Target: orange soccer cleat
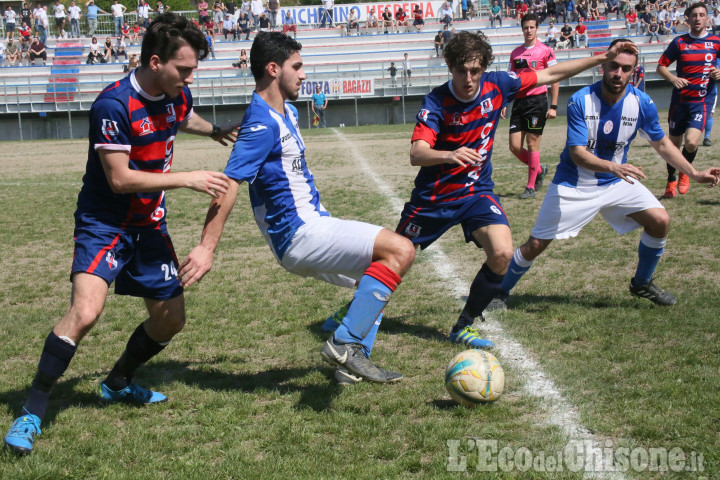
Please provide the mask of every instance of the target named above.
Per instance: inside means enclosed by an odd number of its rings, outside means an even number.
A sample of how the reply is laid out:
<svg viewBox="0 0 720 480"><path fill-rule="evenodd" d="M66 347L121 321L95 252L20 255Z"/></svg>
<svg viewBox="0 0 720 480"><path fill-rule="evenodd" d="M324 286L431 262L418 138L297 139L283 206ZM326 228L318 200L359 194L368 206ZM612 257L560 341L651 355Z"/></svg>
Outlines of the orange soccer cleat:
<svg viewBox="0 0 720 480"><path fill-rule="evenodd" d="M690 184L689 183L689 177L686 175L680 172L679 177L678 183L678 187L677 189L679 194L685 194L688 192Z"/></svg>
<svg viewBox="0 0 720 480"><path fill-rule="evenodd" d="M677 181L669 181L667 184L665 192L662 196L661 198L667 198L665 199L673 198L677 197Z"/></svg>

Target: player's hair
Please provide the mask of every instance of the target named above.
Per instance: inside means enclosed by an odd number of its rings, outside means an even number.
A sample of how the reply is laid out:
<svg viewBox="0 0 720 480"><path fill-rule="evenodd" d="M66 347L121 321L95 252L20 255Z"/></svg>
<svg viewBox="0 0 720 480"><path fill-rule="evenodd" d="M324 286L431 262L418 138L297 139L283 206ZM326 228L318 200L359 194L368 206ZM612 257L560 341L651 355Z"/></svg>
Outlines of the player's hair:
<svg viewBox="0 0 720 480"><path fill-rule="evenodd" d="M534 20L537 28L538 25L539 27L539 20L537 15L533 13L529 13L524 16L521 20L521 28L524 27L525 23L528 21Z"/></svg>
<svg viewBox="0 0 720 480"><path fill-rule="evenodd" d="M708 8L706 4L703 2L697 2L688 6L684 13L685 17L689 17L693 10L697 8L701 8L705 9L706 13L708 12Z"/></svg>
<svg viewBox="0 0 720 480"><path fill-rule="evenodd" d="M615 38L610 44L608 48L609 51L615 44L616 44L620 42L629 42L634 44L634 43L631 39L627 38ZM635 56L636 58L636 66L638 61L639 57L639 56L637 52L630 49L625 49L621 51L623 52L621 53L627 53Z"/></svg>
<svg viewBox="0 0 720 480"><path fill-rule="evenodd" d="M250 52L250 68L256 82L262 79L264 75L266 66L270 63L275 63L281 66L293 53L298 52L302 49L302 45L291 37L280 32L259 32L254 40Z"/></svg>
<svg viewBox="0 0 720 480"><path fill-rule="evenodd" d="M466 63L479 59L481 67L486 70L492 63L494 59L491 46L486 36L480 31L474 33L467 31L461 31L449 40L444 51L444 58L449 68L460 69Z"/></svg>
<svg viewBox="0 0 720 480"><path fill-rule="evenodd" d="M208 44L203 33L189 19L170 12L159 15L148 27L143 38L140 59L141 66L147 68L153 55L157 55L163 63L169 61L183 45L189 45L197 52L199 60L204 60L208 54Z"/></svg>

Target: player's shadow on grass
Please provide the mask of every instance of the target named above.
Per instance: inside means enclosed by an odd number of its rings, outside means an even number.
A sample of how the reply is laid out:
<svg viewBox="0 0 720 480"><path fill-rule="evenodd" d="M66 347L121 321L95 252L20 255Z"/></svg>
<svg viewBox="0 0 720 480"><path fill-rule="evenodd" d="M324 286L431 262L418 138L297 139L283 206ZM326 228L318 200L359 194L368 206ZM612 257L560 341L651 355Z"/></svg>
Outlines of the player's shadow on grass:
<svg viewBox="0 0 720 480"><path fill-rule="evenodd" d="M553 303L563 305L574 305L582 307L602 309L609 308L625 307L630 308L634 306L652 306L645 301L640 302L636 299L628 295L628 298L619 301L616 297L609 300L607 296L599 295L586 295L582 297L577 297L570 295L533 295L526 294L522 295L510 295L508 302L508 309L522 309L530 312L542 310L542 303Z"/></svg>
<svg viewBox="0 0 720 480"><path fill-rule="evenodd" d="M405 320L417 316L415 315L408 315L392 316L384 315L380 328L380 333L391 334L408 334L421 338L431 340L445 340L446 336L435 328ZM321 319L314 323L307 325L309 331L323 341L329 339L330 333L322 331L321 328L326 319Z"/></svg>

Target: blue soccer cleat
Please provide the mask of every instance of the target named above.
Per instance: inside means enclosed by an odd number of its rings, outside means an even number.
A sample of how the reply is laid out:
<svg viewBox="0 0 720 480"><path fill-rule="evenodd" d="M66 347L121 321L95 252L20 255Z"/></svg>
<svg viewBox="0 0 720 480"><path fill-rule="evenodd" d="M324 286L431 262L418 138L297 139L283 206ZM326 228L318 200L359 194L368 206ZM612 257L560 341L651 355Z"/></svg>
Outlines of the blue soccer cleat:
<svg viewBox="0 0 720 480"><path fill-rule="evenodd" d="M149 390L134 383L129 384L128 386L118 391L114 391L108 388L104 382L101 382L101 391L100 396L102 400L112 402L122 402L138 404L143 404L158 403L167 401L167 397L161 393Z"/></svg>
<svg viewBox="0 0 720 480"><path fill-rule="evenodd" d="M488 340L483 338L479 335L479 331L471 326L467 326L460 331L451 331L450 336L450 340L452 343L463 344L472 348L490 348L494 347L494 343Z"/></svg>
<svg viewBox="0 0 720 480"><path fill-rule="evenodd" d="M351 302L348 303L330 316L326 320L321 327L322 332L334 332L340 325L347 314L350 306Z"/></svg>
<svg viewBox="0 0 720 480"><path fill-rule="evenodd" d="M25 414L15 420L12 425L8 433L5 437L5 445L16 453L21 454L28 454L32 452L35 437L41 434L40 426L41 422L40 418L24 410Z"/></svg>

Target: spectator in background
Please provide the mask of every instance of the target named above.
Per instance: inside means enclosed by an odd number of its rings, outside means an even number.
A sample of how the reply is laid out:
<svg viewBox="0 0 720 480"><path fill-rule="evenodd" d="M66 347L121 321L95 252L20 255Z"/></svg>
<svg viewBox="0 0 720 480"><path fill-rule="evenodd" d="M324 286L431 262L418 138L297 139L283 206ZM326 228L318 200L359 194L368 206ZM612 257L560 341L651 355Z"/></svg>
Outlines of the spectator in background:
<svg viewBox="0 0 720 480"><path fill-rule="evenodd" d="M446 24L443 28L442 34L443 38L443 45L447 45L452 37L453 33L452 33L447 25Z"/></svg>
<svg viewBox="0 0 720 480"><path fill-rule="evenodd" d="M438 17L441 23L448 25L452 24L453 18L453 11L448 2L444 2L439 12Z"/></svg>
<svg viewBox="0 0 720 480"><path fill-rule="evenodd" d="M564 18L565 22L570 22L574 20L575 14L575 5L574 0L563 0L564 12L565 13Z"/></svg>
<svg viewBox="0 0 720 480"><path fill-rule="evenodd" d="M269 31L270 25L269 19L267 17L264 11L259 15L257 23L258 31Z"/></svg>
<svg viewBox="0 0 720 480"><path fill-rule="evenodd" d="M118 62L121 55L125 57L125 61L128 61L128 57L126 48L127 46L125 40L126 36L122 35L117 38L117 40L113 52L114 60Z"/></svg>
<svg viewBox="0 0 720 480"><path fill-rule="evenodd" d="M11 5L8 5L4 13L5 21L6 34L6 38L11 39L15 36L14 35L16 24L16 12L13 10Z"/></svg>
<svg viewBox="0 0 720 480"><path fill-rule="evenodd" d="M577 0L575 8L577 17L575 17L579 20L586 21L588 17L588 6L586 0Z"/></svg>
<svg viewBox="0 0 720 480"><path fill-rule="evenodd" d="M672 27L673 31L677 32L678 27L683 20L683 15L677 10L677 6L673 6L671 11L669 12L669 16L672 22Z"/></svg>
<svg viewBox="0 0 720 480"><path fill-rule="evenodd" d="M36 35L33 39L33 42L30 47L30 52L29 54L30 62L34 64L36 59L41 58L43 61L43 65L45 65L47 61L47 56L45 44L41 42L39 38Z"/></svg>
<svg viewBox="0 0 720 480"><path fill-rule="evenodd" d="M498 0L493 0L493 4L490 8L490 22L491 28L495 28L495 22L496 20L501 28L502 26L502 13L501 15L502 10L499 4L498 5Z"/></svg>
<svg viewBox="0 0 720 480"><path fill-rule="evenodd" d="M6 59L6 49L5 45L1 40L0 43L0 67L3 66Z"/></svg>
<svg viewBox="0 0 720 480"><path fill-rule="evenodd" d="M29 64L29 47L30 45L27 38L23 37L19 43L19 55L20 53L19 62L22 65Z"/></svg>
<svg viewBox="0 0 720 480"><path fill-rule="evenodd" d="M25 39L28 40L32 37L32 33L31 29L26 22L23 21L20 27L18 27L18 32L21 39Z"/></svg>
<svg viewBox="0 0 720 480"><path fill-rule="evenodd" d="M198 11L199 19L199 23L202 28L209 19L209 11L208 13L209 5L206 0L200 0L197 7ZM116 1L118 0L113 0Z"/></svg>
<svg viewBox="0 0 720 480"><path fill-rule="evenodd" d="M242 70L246 70L248 67L248 62L249 60L245 49L241 49L240 56L239 54L238 62L232 64L232 66L238 68ZM246 73L242 71L243 75Z"/></svg>
<svg viewBox="0 0 720 480"><path fill-rule="evenodd" d="M208 48L211 58L214 59L216 58L214 52L214 43L215 45L214 39L213 30L206 27L204 30L205 37L208 45Z"/></svg>
<svg viewBox="0 0 720 480"><path fill-rule="evenodd" d="M37 3L35 9L34 7L32 17L34 20L34 31L36 35L39 33L39 30L41 26L41 19L43 8L41 4Z"/></svg>
<svg viewBox="0 0 720 480"><path fill-rule="evenodd" d="M327 107L328 101L327 97L321 90L321 86L317 84L316 90L311 99L312 100L311 107L314 114L318 116L319 120L318 128L326 128L325 111Z"/></svg>
<svg viewBox="0 0 720 480"><path fill-rule="evenodd" d="M598 0L590 0L589 3L589 9L588 13L592 21L593 20L598 20L600 16L599 8L599 4Z"/></svg>
<svg viewBox="0 0 720 480"><path fill-rule="evenodd" d="M422 9L419 4L416 4L413 13L413 25L417 32L421 32L423 28L424 24L424 15Z"/></svg>
<svg viewBox="0 0 720 480"><path fill-rule="evenodd" d="M136 8L137 16L137 24L140 28L143 34L149 26L149 16L152 9L149 5L146 0L138 0L137 9Z"/></svg>
<svg viewBox="0 0 720 480"><path fill-rule="evenodd" d="M249 40L250 30L250 21L245 12L241 10L237 23L238 38L241 34L245 34L245 40ZM293 31L297 31L294 28Z"/></svg>
<svg viewBox="0 0 720 480"><path fill-rule="evenodd" d="M124 73L128 73L138 67L138 58L136 53L134 53L130 55L129 63L123 66L123 71Z"/></svg>
<svg viewBox="0 0 720 480"><path fill-rule="evenodd" d="M400 4L395 14L395 18L398 32L400 31L400 27L403 26L405 27L405 32L409 32L409 20L406 13Z"/></svg>
<svg viewBox="0 0 720 480"><path fill-rule="evenodd" d="M128 37L131 44L141 44L141 38L144 32L141 30L143 30L141 26L137 23L132 26L132 28L129 37Z"/></svg>
<svg viewBox="0 0 720 480"><path fill-rule="evenodd" d="M546 10L547 14L546 18L550 18L553 22L557 20L557 3L553 0L548 0L546 6Z"/></svg>
<svg viewBox="0 0 720 480"><path fill-rule="evenodd" d="M88 0L86 4L86 13L88 28L88 36L93 37L98 26L98 14L101 13L106 14L109 12L106 12L94 4L94 0Z"/></svg>
<svg viewBox="0 0 720 480"><path fill-rule="evenodd" d="M555 49L557 42L557 37L559 33L558 29L555 27L554 22L551 21L548 28L546 32L546 39L544 43L549 47Z"/></svg>
<svg viewBox="0 0 720 480"><path fill-rule="evenodd" d="M567 21L566 21L560 32L560 38L557 44L557 48L563 48L574 47L575 43L574 36L574 31Z"/></svg>
<svg viewBox="0 0 720 480"><path fill-rule="evenodd" d="M265 11L264 10L263 0L251 0L250 7L251 14L250 17L253 23L253 25L257 27L258 22L260 14Z"/></svg>
<svg viewBox="0 0 720 480"><path fill-rule="evenodd" d="M92 37L86 62L87 64L91 64L100 63L102 56L99 47L98 41L96 37Z"/></svg>
<svg viewBox="0 0 720 480"><path fill-rule="evenodd" d="M506 14L505 16L509 18L513 17L512 12L513 14L514 4L514 0L504 0Z"/></svg>
<svg viewBox="0 0 720 480"><path fill-rule="evenodd" d="M215 30L215 33L219 33L223 23L225 15L225 6L221 0L215 0L212 7L212 18Z"/></svg>
<svg viewBox="0 0 720 480"><path fill-rule="evenodd" d="M293 37L296 38L297 32L297 28L296 23L294 18L291 14L291 10L287 10L282 22L283 24L283 33L287 35L291 30L293 33ZM366 30L367 32L367 25Z"/></svg>
<svg viewBox="0 0 720 480"><path fill-rule="evenodd" d="M131 29L127 21L126 19L120 29L120 36L124 36L129 37Z"/></svg>
<svg viewBox="0 0 720 480"><path fill-rule="evenodd" d="M468 19L473 20L474 20L477 14L477 10L476 9L475 4L472 0L468 0L468 6L467 15Z"/></svg>
<svg viewBox="0 0 720 480"><path fill-rule="evenodd" d="M528 13L529 9L528 10L528 5L525 3L520 3L516 8L516 25L520 25L523 17Z"/></svg>
<svg viewBox="0 0 720 480"><path fill-rule="evenodd" d="M20 23L24 22L28 27L32 28L32 17L33 13L29 6L27 2L24 2L20 10Z"/></svg>
<svg viewBox="0 0 720 480"><path fill-rule="evenodd" d="M267 0L268 13L268 17L270 22L270 28L274 30L277 26L277 17L279 10L279 0Z"/></svg>
<svg viewBox="0 0 720 480"><path fill-rule="evenodd" d="M387 6L382 14L382 19L384 31L385 34L388 34L390 28L395 33L395 22L392 13Z"/></svg>
<svg viewBox="0 0 720 480"><path fill-rule="evenodd" d="M124 5L119 3L118 0L113 0L113 4L111 6L111 12L112 12L115 29L115 35L118 36L120 35L120 29L124 21L124 14L127 9Z"/></svg>
<svg viewBox="0 0 720 480"><path fill-rule="evenodd" d="M232 19L231 14L227 13L222 23L222 32L226 41L228 39L228 35L232 34L232 40L237 40L237 33L235 24Z"/></svg>
<svg viewBox="0 0 720 480"><path fill-rule="evenodd" d="M389 73L391 82L391 87L396 87L397 85L396 74L397 76L397 69L395 66L394 62L391 62L391 66L387 69Z"/></svg>
<svg viewBox="0 0 720 480"><path fill-rule="evenodd" d="M638 35L640 26L638 18L636 12L633 10L629 10L625 16L625 22L627 34L629 37L631 28L635 28L635 35Z"/></svg>
<svg viewBox="0 0 720 480"><path fill-rule="evenodd" d="M329 21L329 27L332 28L333 24L333 16L334 0L321 0L323 7L321 15L321 21L320 28L324 28Z"/></svg>
<svg viewBox="0 0 720 480"><path fill-rule="evenodd" d="M606 20L610 20L610 13L614 13L616 19L619 19L621 14L620 11L619 0L606 0L606 4L605 11Z"/></svg>
<svg viewBox="0 0 720 480"><path fill-rule="evenodd" d="M82 17L82 12L79 6L77 6L75 1L73 0L70 5L68 9L68 13L70 21L70 34L71 38L80 38L80 26L79 28L80 20L81 15Z"/></svg>
<svg viewBox="0 0 720 480"><path fill-rule="evenodd" d="M370 28L375 28L377 33L379 29L378 21L376 16L375 13L375 9L371 8L369 13L368 14L366 24L366 34L368 34Z"/></svg>
<svg viewBox="0 0 720 480"><path fill-rule="evenodd" d="M359 35L359 20L356 13L354 9L351 8L348 16L347 23L347 34L350 35L352 29L356 29L356 35Z"/></svg>
<svg viewBox="0 0 720 480"><path fill-rule="evenodd" d="M65 38L65 33L64 29L66 20L66 16L65 7L60 1L61 0L56 0L56 4L54 6L54 15L56 24L57 34L57 38Z"/></svg>
<svg viewBox="0 0 720 480"><path fill-rule="evenodd" d="M113 59L114 55L114 51L113 47L112 38L108 37L104 44L103 52L103 56L101 59L101 63L109 63Z"/></svg>
<svg viewBox="0 0 720 480"><path fill-rule="evenodd" d="M412 68L409 60L408 53L404 53L403 66L403 79L406 80L409 86L412 86L412 77L411 79L412 72Z"/></svg>
<svg viewBox="0 0 720 480"><path fill-rule="evenodd" d="M717 35L720 31L720 12L718 8L714 8L713 13L713 14L710 19L711 19L712 29L713 33Z"/></svg>
<svg viewBox="0 0 720 480"><path fill-rule="evenodd" d="M655 15L652 15L650 23L647 28L650 36L648 43L652 43L653 38L660 44L659 34L660 26Z"/></svg>
<svg viewBox="0 0 720 480"><path fill-rule="evenodd" d="M434 39L434 45L437 57L440 57L442 52L444 51L444 42L442 34L442 30L439 30L437 34Z"/></svg>
<svg viewBox="0 0 720 480"><path fill-rule="evenodd" d="M156 8L156 12L160 15L171 10L170 6L167 5L162 2L162 0L158 0L157 3Z"/></svg>
<svg viewBox="0 0 720 480"><path fill-rule="evenodd" d="M20 53L16 43L14 42L13 38L9 38L6 48L6 58L7 62L10 67L16 66L18 62L20 57Z"/></svg>
<svg viewBox="0 0 720 480"><path fill-rule="evenodd" d="M648 5L645 5L640 14L638 14L638 19L640 24L641 34L647 34L649 26L651 22L652 16Z"/></svg>
<svg viewBox="0 0 720 480"><path fill-rule="evenodd" d="M580 48L581 41L586 49L588 46L588 42L587 27L584 25L582 20L578 20L578 24L575 28L575 46Z"/></svg>

